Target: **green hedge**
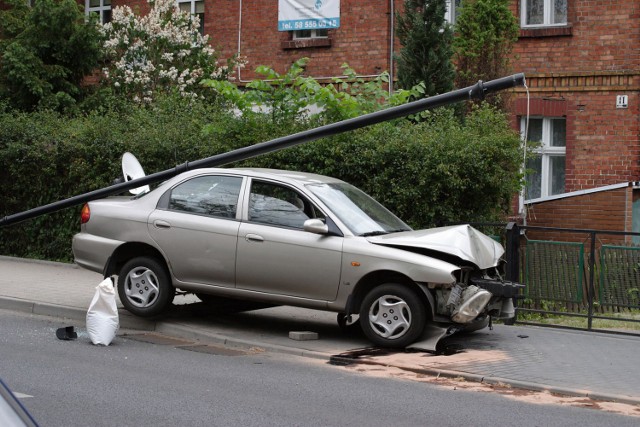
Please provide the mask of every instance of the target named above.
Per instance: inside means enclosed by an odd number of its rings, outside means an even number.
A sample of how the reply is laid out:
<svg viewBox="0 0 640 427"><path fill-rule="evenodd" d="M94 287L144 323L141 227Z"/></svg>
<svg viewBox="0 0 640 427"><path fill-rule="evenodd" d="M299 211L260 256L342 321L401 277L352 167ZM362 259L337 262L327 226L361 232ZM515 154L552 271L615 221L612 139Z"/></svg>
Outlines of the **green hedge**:
<svg viewBox="0 0 640 427"><path fill-rule="evenodd" d="M241 166L257 166L309 171L339 177L367 191L415 228L428 227L450 221L474 221L495 219L505 215L512 195L518 190L521 153L518 135L511 130L505 117L489 109L479 109L471 114L462 125L448 110L429 114L426 121L416 124L406 120L399 120L324 139L242 162ZM222 113L214 106L181 103L168 100L158 104L154 109L136 109L71 118L50 112L22 113L0 112L0 180L0 216L9 215L106 186L121 175L120 158L126 150L138 157L147 173L165 170L177 165L302 130L314 123L274 124L257 115L245 119ZM0 254L7 255L67 261L72 259L71 236L79 230L79 206L0 229Z"/></svg>

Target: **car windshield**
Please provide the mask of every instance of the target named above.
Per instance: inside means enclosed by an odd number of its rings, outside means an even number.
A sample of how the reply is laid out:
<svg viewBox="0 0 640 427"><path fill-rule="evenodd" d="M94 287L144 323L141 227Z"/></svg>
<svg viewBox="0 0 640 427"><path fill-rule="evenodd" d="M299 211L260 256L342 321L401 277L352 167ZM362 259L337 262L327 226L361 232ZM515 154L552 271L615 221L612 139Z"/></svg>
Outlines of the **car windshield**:
<svg viewBox="0 0 640 427"><path fill-rule="evenodd" d="M365 236L378 235L411 230L411 228L383 206L361 190L347 183L332 183L330 184L311 184L307 186L311 192L317 196L355 235Z"/></svg>

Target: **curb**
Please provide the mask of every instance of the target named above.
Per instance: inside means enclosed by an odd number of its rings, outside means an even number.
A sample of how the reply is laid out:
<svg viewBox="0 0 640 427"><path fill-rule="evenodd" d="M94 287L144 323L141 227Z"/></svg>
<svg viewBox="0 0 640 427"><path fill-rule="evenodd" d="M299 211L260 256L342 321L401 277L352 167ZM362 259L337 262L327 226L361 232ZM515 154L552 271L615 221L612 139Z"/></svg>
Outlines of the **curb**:
<svg viewBox="0 0 640 427"><path fill-rule="evenodd" d="M145 320L131 315L120 308L120 327L124 329L151 331L171 336L176 336L187 339L238 347L257 348L273 352L330 361L337 356L321 352L231 337L221 334L201 331L188 326L175 323ZM640 406L640 397L635 397L577 389L559 387L505 378L488 376L433 368L414 368L398 364L397 368L415 373L436 377L455 378L461 378L467 381L492 385L503 384L511 387L533 391L551 393L566 396L590 398L596 400L617 402ZM0 296L0 309L52 317L59 317L84 321L86 317L86 311L78 308L44 303L33 302L15 298ZM388 363L380 363L370 360L363 360L353 359L348 362L353 364L388 365Z"/></svg>
<svg viewBox="0 0 640 427"><path fill-rule="evenodd" d="M159 322L155 332L162 333L168 335L178 335L182 338L192 339L207 342L218 343L231 346L257 348L278 353L313 358L323 360L329 360L331 356L326 353L274 344L265 344L267 343L229 337L225 335L200 331L195 331L188 326L177 324Z"/></svg>
<svg viewBox="0 0 640 427"><path fill-rule="evenodd" d="M17 298L0 296L0 309L15 311L38 315L63 318L82 321L86 320L87 311L79 308L39 302L34 302ZM158 323L136 317L119 308L119 317L120 327L127 329L154 331Z"/></svg>

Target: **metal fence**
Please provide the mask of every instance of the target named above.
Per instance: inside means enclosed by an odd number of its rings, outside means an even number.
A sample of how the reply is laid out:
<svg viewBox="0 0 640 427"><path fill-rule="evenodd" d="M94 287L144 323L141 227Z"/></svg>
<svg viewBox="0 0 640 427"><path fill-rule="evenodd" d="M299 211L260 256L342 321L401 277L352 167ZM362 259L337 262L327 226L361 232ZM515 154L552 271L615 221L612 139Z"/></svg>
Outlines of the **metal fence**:
<svg viewBox="0 0 640 427"><path fill-rule="evenodd" d="M506 249L507 279L526 284L524 295L517 301L516 322L549 326L558 326L636 335L640 335L640 247L632 245L632 236L640 236L640 233L620 232L615 231L524 226L513 223L500 226L496 224L472 224L488 234L499 236ZM577 326L554 320L568 317L582 319L585 325Z"/></svg>

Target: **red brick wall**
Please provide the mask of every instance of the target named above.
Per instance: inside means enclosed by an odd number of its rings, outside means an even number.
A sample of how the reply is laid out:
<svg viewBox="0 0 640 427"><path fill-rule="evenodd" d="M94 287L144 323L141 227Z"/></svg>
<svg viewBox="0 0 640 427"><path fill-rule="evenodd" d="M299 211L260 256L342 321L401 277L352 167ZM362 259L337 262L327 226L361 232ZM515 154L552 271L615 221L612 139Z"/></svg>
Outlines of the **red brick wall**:
<svg viewBox="0 0 640 427"><path fill-rule="evenodd" d="M270 66L280 73L285 72L293 62L302 57L311 58L305 73L316 78L342 75L341 65L346 63L362 75L376 75L390 69L390 48L389 43L390 21L390 0L382 0L366 2L358 0L341 0L341 28L329 30L329 40L315 47L313 43L299 43L294 46L291 33L278 31L278 4L276 0L243 0L241 12L239 0L205 0L205 32L210 35L212 46L218 50L221 59L225 59L237 54L239 47L241 56L248 62L240 76L243 82L256 78L255 68L260 65ZM128 5L136 12L145 13L148 9L147 0L113 0L112 6ZM403 0L394 0L396 11L401 9Z"/></svg>
<svg viewBox="0 0 640 427"><path fill-rule="evenodd" d="M631 185L627 187L564 198L538 203L530 204L527 209L527 221L525 225L551 227L624 231L632 232L632 214L633 192ZM530 239L536 239L566 241L583 241L585 234L569 234L562 232L557 232L529 230L527 234ZM603 238L608 242L626 240L622 237L605 236Z"/></svg>
<svg viewBox="0 0 640 427"><path fill-rule="evenodd" d="M342 75L341 65L346 62L360 74L369 75L378 74L389 69L389 1L364 2L355 0L341 0L341 28L329 30L330 47L290 48L291 33L287 32L279 32L277 27L278 13L277 1L271 0L243 0L242 17L241 29L239 33L239 2L234 0L205 0L205 12L206 16L205 31L211 35L213 47L219 47L223 57L228 57L238 52L238 38L240 34L240 52L248 63L241 75L243 81L255 78L253 71L257 65L267 65L282 73L296 60L302 57L312 58L306 69L306 74L317 77Z"/></svg>
<svg viewBox="0 0 640 427"><path fill-rule="evenodd" d="M640 176L640 143L638 137L640 133L640 97L637 91L593 90L592 91L545 93L532 93L529 111L532 116L539 115L555 117L565 117L567 126L566 153L567 157L565 189L567 192L593 188L624 182L636 181ZM521 97L515 103L514 110L518 118L526 115L526 99ZM629 94L629 109L616 109L616 95ZM514 127L519 128L519 120L514 120Z"/></svg>
<svg viewBox="0 0 640 427"><path fill-rule="evenodd" d="M520 71L527 73L552 72L585 72L599 70L637 70L640 59L638 44L640 37L640 3L636 0L574 0L568 2L568 22L571 36L539 37L529 37L537 33L532 30L523 30L514 52L521 57L517 64ZM519 1L513 0L512 9L519 19Z"/></svg>
<svg viewBox="0 0 640 427"><path fill-rule="evenodd" d="M576 0L569 2L568 25L560 29L522 30L515 49L514 70L526 73L530 89L532 115L557 115L567 118L567 160L566 191L573 191L638 180L640 176L640 108L640 2L633 0ZM525 92L520 90L514 113L519 116L525 114ZM629 109L616 109L616 95L629 95ZM564 104L565 112L548 110L558 101ZM518 18L520 1L512 1L512 9Z"/></svg>
<svg viewBox="0 0 640 427"><path fill-rule="evenodd" d="M126 5L130 7L136 14L144 15L148 12L150 8L149 4L147 0L112 0L112 8L119 6Z"/></svg>

